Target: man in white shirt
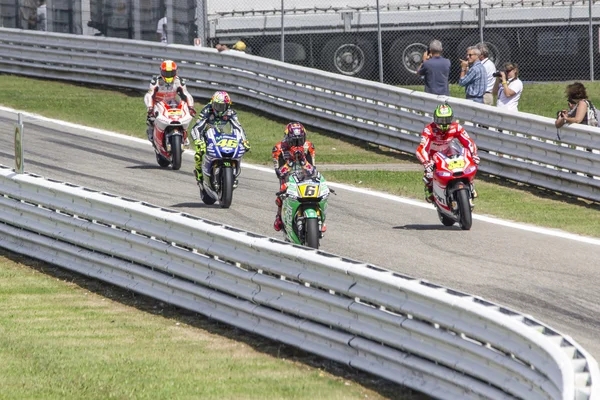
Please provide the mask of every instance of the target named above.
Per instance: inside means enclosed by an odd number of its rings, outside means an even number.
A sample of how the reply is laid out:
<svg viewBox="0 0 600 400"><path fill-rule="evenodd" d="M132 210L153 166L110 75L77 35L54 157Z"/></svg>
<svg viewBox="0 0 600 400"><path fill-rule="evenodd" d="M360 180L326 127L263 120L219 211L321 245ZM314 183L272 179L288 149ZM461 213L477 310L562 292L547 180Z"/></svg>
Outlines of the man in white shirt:
<svg viewBox="0 0 600 400"><path fill-rule="evenodd" d="M37 29L41 31L47 31L47 7L46 0L42 0L39 5L37 9Z"/></svg>
<svg viewBox="0 0 600 400"><path fill-rule="evenodd" d="M481 53L479 58L486 71L486 90L483 98L484 104L493 105L493 95L492 93L494 86L496 80L493 75L496 71L496 67L493 61L489 59L489 48L484 43L480 43L476 46L480 51Z"/></svg>
<svg viewBox="0 0 600 400"><path fill-rule="evenodd" d="M518 111L518 103L523 90L523 83L518 77L518 65L515 63L506 63L504 66L503 71L500 71L500 76L496 80L493 91L494 94L497 94L497 107L507 110Z"/></svg>
<svg viewBox="0 0 600 400"><path fill-rule="evenodd" d="M167 38L167 17L165 16L158 21L157 26L157 30L156 30L158 37L159 41L163 43L168 43Z"/></svg>

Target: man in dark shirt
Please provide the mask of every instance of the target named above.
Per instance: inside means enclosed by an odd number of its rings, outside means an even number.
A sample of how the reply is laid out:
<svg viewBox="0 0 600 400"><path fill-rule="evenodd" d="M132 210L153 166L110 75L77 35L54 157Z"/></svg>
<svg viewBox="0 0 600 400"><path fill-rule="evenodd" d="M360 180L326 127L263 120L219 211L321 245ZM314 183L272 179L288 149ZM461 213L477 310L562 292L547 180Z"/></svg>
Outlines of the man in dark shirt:
<svg viewBox="0 0 600 400"><path fill-rule="evenodd" d="M429 50L423 54L423 62L417 71L418 75L424 76L425 92L440 95L450 96L448 82L451 64L449 60L441 56L443 50L442 43L438 40L433 40L429 45Z"/></svg>

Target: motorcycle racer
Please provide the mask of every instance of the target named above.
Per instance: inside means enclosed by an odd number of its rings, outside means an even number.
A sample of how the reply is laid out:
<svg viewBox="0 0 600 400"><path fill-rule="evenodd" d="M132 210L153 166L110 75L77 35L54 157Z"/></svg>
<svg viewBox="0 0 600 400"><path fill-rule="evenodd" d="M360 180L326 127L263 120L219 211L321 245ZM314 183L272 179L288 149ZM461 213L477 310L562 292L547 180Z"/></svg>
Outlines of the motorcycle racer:
<svg viewBox="0 0 600 400"><path fill-rule="evenodd" d="M245 132L240 123L236 113L231 107L232 103L230 97L226 91L216 91L213 95L210 101L200 112L198 120L192 129L191 133L196 148L195 159L195 174L197 181L202 181L202 158L206 151L206 143L205 130L208 125L219 127L223 127L230 122L232 129L239 129L242 139L242 143L246 151L250 151L250 146L246 136ZM234 187L237 187L237 178L234 183Z"/></svg>
<svg viewBox="0 0 600 400"><path fill-rule="evenodd" d="M155 104L161 101L169 102L176 100L177 94L182 100L187 102L192 117L197 114L193 106L195 101L186 88L185 80L177 75L177 64L171 60L165 60L161 65L161 72L160 76L155 76L151 78L149 89L145 95L144 100L147 110L147 122L148 126L147 131L148 139L153 143L153 135L155 116L155 112L154 108Z"/></svg>
<svg viewBox="0 0 600 400"><path fill-rule="evenodd" d="M417 157L424 167L424 175L423 180L425 184L425 195L427 202L432 203L433 201L432 185L434 165L432 161L432 156L437 152L447 149L453 139L456 138L460 141L462 145L470 150L474 161L478 166L481 160L477 154L477 146L462 126L458 123L453 121L453 112L450 106L446 103L438 106L434 112L434 121L426 126L422 132L422 139L416 151ZM473 189L474 197L477 197L475 190Z"/></svg>
<svg viewBox="0 0 600 400"><path fill-rule="evenodd" d="M310 141L306 140L306 131L303 125L298 122L292 122L287 125L284 132L284 138L273 147L272 155L275 172L280 181L280 193L287 189L287 180L288 176L293 169L295 163L299 163L301 167L307 174L312 175L316 172L314 167L315 163L315 153L314 146ZM280 231L283 227L283 222L281 218L281 210L283 202L279 194L276 198L276 203L278 208L274 225L275 231ZM322 231L325 232L326 228L324 225Z"/></svg>

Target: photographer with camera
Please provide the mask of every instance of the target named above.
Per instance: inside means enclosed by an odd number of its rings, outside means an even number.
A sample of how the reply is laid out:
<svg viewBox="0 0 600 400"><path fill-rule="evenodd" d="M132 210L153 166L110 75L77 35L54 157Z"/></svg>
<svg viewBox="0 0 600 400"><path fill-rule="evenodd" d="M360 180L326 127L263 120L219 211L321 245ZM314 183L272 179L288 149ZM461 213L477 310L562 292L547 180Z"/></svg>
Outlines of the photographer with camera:
<svg viewBox="0 0 600 400"><path fill-rule="evenodd" d="M448 82L451 64L449 60L441 56L443 50L442 43L438 40L433 40L430 43L427 51L423 54L422 63L416 73L424 77L425 88L424 91L432 94L449 96L449 87Z"/></svg>
<svg viewBox="0 0 600 400"><path fill-rule="evenodd" d="M579 82L575 82L568 85L565 91L568 100L569 110L564 109L557 112L557 118L554 125L559 128L568 123L574 123L592 126L598 126L598 118L599 116L596 109L588 98L585 86Z"/></svg>
<svg viewBox="0 0 600 400"><path fill-rule="evenodd" d="M493 94L498 96L497 99L497 107L513 111L518 111L518 103L523 90L523 83L518 77L518 65L515 63L504 63L503 70L495 72L493 75L496 79L493 90Z"/></svg>

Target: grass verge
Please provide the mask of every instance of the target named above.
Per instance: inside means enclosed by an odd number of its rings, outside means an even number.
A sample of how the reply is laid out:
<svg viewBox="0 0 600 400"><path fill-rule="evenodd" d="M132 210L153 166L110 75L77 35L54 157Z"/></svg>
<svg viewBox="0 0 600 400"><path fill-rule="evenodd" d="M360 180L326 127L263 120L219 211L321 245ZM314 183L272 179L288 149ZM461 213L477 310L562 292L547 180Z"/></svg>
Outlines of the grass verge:
<svg viewBox="0 0 600 400"><path fill-rule="evenodd" d="M384 398L421 399L426 398L383 380L328 361L285 345L246 333L200 316L68 271L0 250L0 376L1 398L32 398L55 399L73 398L102 399L118 398L179 399L191 398L212 399L378 399Z"/></svg>
<svg viewBox="0 0 600 400"><path fill-rule="evenodd" d="M112 90L96 89L60 82L38 80L0 74L0 82L4 95L1 101L4 105L37 113L48 117L60 119L143 138L145 137L145 109L141 93L132 91L116 92ZM579 234L600 237L600 205L531 188L526 186L478 176L478 189L480 196L477 201L476 212L514 221L555 228ZM310 130L310 138L317 150L317 163L350 164L393 163L416 163L415 157L342 137L325 131ZM423 193L420 172L356 171L326 171L325 176L330 180L383 191L412 198L423 199ZM284 127L288 121L276 118L242 107L236 107L252 145L252 150L244 158L248 162L266 165L271 164L271 148L281 138ZM564 90L567 83L548 83L544 84L526 84L520 104L521 111L552 117L558 109L564 108ZM586 82L589 98L600 98L600 83ZM451 95L464 98L464 89L456 85L451 85ZM422 86L409 87L422 91Z"/></svg>

